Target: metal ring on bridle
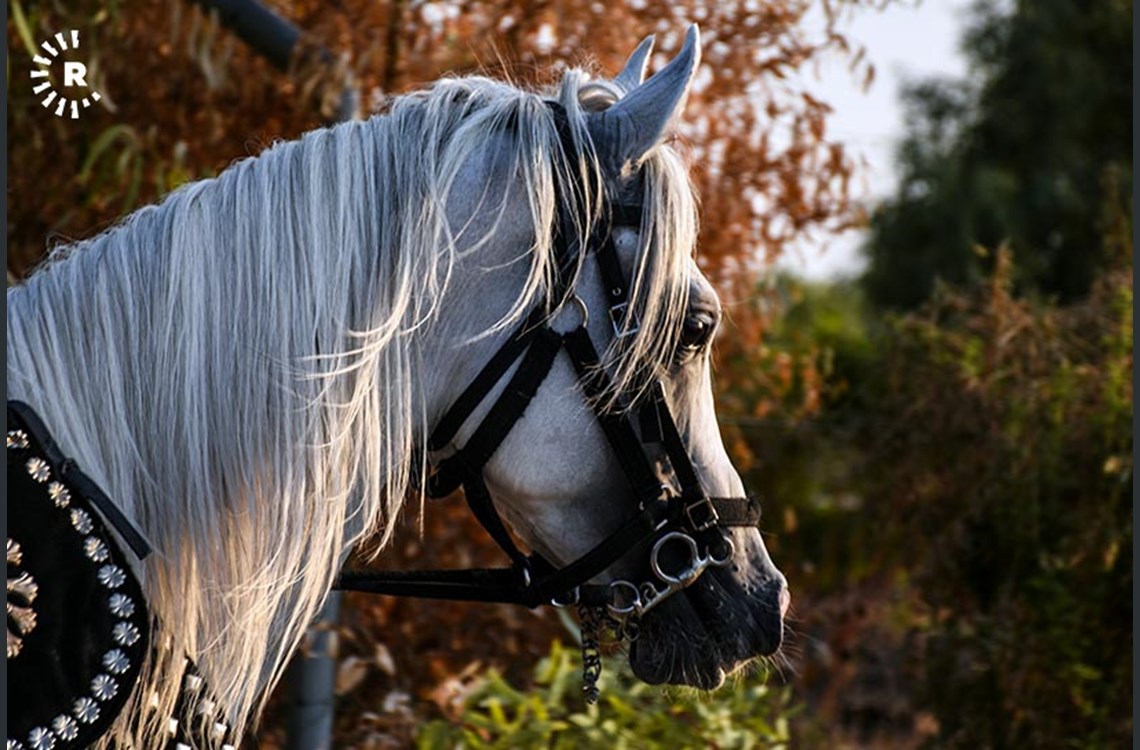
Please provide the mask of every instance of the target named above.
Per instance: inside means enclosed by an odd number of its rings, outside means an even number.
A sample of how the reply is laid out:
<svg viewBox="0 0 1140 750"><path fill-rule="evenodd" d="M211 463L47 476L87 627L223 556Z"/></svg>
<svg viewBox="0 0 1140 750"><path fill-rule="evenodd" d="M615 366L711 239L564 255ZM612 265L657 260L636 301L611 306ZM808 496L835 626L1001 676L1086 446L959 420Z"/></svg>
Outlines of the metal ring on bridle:
<svg viewBox="0 0 1140 750"><path fill-rule="evenodd" d="M580 313L582 318L580 325L581 328L588 328L590 319L588 306L576 292L570 294L563 302L555 312L556 316L569 305L576 307Z"/></svg>
<svg viewBox="0 0 1140 750"><path fill-rule="evenodd" d="M626 615L631 614L638 610L641 605L641 597L637 586L625 580L617 580L610 583L611 600L607 607L613 614L620 615ZM632 592L629 603L624 605L618 603L617 592L626 589Z"/></svg>
<svg viewBox="0 0 1140 750"><path fill-rule="evenodd" d="M712 566L723 567L729 563L735 553L735 545L730 537L718 534L718 537L723 544L725 554L719 557L715 555L715 551L710 547L708 552L707 563Z"/></svg>
<svg viewBox="0 0 1140 750"><path fill-rule="evenodd" d="M654 545L651 552L650 561L652 571L658 578L667 583L674 584L683 584L694 578L702 567L701 560L696 542L693 538L686 534L674 531L663 535ZM689 559L684 568L677 574L668 573L661 567L659 557L662 549L669 542L674 540L682 542L689 552Z"/></svg>

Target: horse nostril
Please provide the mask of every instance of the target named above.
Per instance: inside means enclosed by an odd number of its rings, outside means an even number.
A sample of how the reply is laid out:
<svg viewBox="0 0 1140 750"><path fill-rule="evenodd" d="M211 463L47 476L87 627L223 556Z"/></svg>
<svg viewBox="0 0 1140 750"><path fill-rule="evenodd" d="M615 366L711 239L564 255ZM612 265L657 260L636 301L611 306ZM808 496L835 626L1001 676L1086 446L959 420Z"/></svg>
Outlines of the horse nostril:
<svg viewBox="0 0 1140 750"><path fill-rule="evenodd" d="M786 615L791 603L791 596L789 588L785 587L781 589L778 597L781 617L787 616Z"/></svg>

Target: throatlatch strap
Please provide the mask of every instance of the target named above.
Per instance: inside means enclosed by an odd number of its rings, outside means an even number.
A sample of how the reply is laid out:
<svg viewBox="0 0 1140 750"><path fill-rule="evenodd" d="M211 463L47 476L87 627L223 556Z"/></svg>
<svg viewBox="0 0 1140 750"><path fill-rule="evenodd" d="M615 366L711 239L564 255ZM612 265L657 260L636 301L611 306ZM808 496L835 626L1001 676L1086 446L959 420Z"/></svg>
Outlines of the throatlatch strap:
<svg viewBox="0 0 1140 750"><path fill-rule="evenodd" d="M480 475L476 475L464 483L464 493L468 506L481 524L494 540L516 565L523 569L528 567L527 558L518 548L502 520Z"/></svg>
<svg viewBox="0 0 1140 750"><path fill-rule="evenodd" d="M428 440L428 450L439 451L453 440L458 431L539 331L545 328L546 311L540 305L515 330L504 344L464 390L440 420ZM578 256L573 223L560 211L554 229L554 248L557 258L557 272L554 279L555 287L549 297L557 303L565 297L573 279L573 271ZM557 131L568 165L575 150L566 110L555 102L546 102L554 118ZM561 192L561 182L555 181L556 192ZM564 199L560 198L557 205L565 205Z"/></svg>
<svg viewBox="0 0 1140 750"><path fill-rule="evenodd" d="M531 344L514 374L479 426L461 450L441 463L438 470L428 479L428 494L436 498L447 496L470 477L477 476L529 405L548 374L562 344L562 337L548 328L541 328L530 334Z"/></svg>
<svg viewBox="0 0 1140 750"><path fill-rule="evenodd" d="M428 447L431 451L441 450L452 440L460 428L512 364L521 354L539 328L541 317L536 310L524 320L455 401L441 419L429 438Z"/></svg>
<svg viewBox="0 0 1140 750"><path fill-rule="evenodd" d="M483 468L529 405L548 374L561 346L562 337L548 328L543 328L533 335L530 346L515 373L463 449L443 463L429 481L429 493L434 497L444 497L462 483L468 505L481 524L516 565L526 568L527 557L518 549L495 507L482 477Z"/></svg>

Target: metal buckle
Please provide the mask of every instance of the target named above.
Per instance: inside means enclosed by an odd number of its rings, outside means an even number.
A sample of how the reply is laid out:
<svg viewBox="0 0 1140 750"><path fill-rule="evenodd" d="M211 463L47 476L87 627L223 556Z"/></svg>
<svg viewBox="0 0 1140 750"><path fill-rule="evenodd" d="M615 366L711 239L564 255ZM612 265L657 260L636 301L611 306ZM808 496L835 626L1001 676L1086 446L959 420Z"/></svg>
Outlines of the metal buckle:
<svg viewBox="0 0 1140 750"><path fill-rule="evenodd" d="M629 302L622 302L609 307L609 313L613 330L615 337L620 338L634 335L640 331L640 322L635 315L632 321L633 325L627 330L622 330L622 323L626 317L629 306Z"/></svg>
<svg viewBox="0 0 1140 750"><path fill-rule="evenodd" d="M692 530L696 532L700 532L705 531L715 526L719 520L719 516L709 497L702 497L684 506L684 514ZM695 517L693 511L702 509L706 512L704 518L700 518Z"/></svg>

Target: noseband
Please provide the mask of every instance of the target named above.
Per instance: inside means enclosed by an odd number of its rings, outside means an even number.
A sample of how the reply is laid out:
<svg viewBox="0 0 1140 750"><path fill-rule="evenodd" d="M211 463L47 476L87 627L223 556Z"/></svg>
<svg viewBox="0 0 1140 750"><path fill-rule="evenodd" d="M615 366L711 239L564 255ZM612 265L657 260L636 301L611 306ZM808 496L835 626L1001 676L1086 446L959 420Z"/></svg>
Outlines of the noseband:
<svg viewBox="0 0 1140 750"><path fill-rule="evenodd" d="M425 489L430 498L443 498L462 486L472 513L513 562L509 568L409 571L344 571L336 586L341 589L413 597L522 604L532 608L540 605L604 607L615 620L640 616L695 581L708 568L728 565L734 551L731 539L719 530L725 527L756 527L760 519L759 500L745 497L711 498L704 491L657 380L636 407L620 397L617 408L605 408L611 382L588 332L589 312L572 287L581 251L595 257L606 292L615 337L636 331L636 325L622 327L631 300L614 241L614 228L625 227L641 230L641 206L609 205L608 220L583 244L562 199L553 242L559 268L552 297L563 302L555 313L573 303L583 319L567 333L556 332L549 323L555 316L538 307L517 327L439 421L428 442L429 452L443 450L516 361L521 363L464 446L438 464ZM576 560L558 569L538 553L526 555L517 547L495 507L483 478L484 467L525 411L563 349L570 358L583 391L637 499L636 511L615 531ZM636 582L618 580L602 585L589 582L633 550L649 543L651 580ZM576 153L567 114L559 104L549 102L567 160ZM681 491L662 483L649 453L653 444L664 450ZM640 434L633 427L632 415L638 418Z"/></svg>

